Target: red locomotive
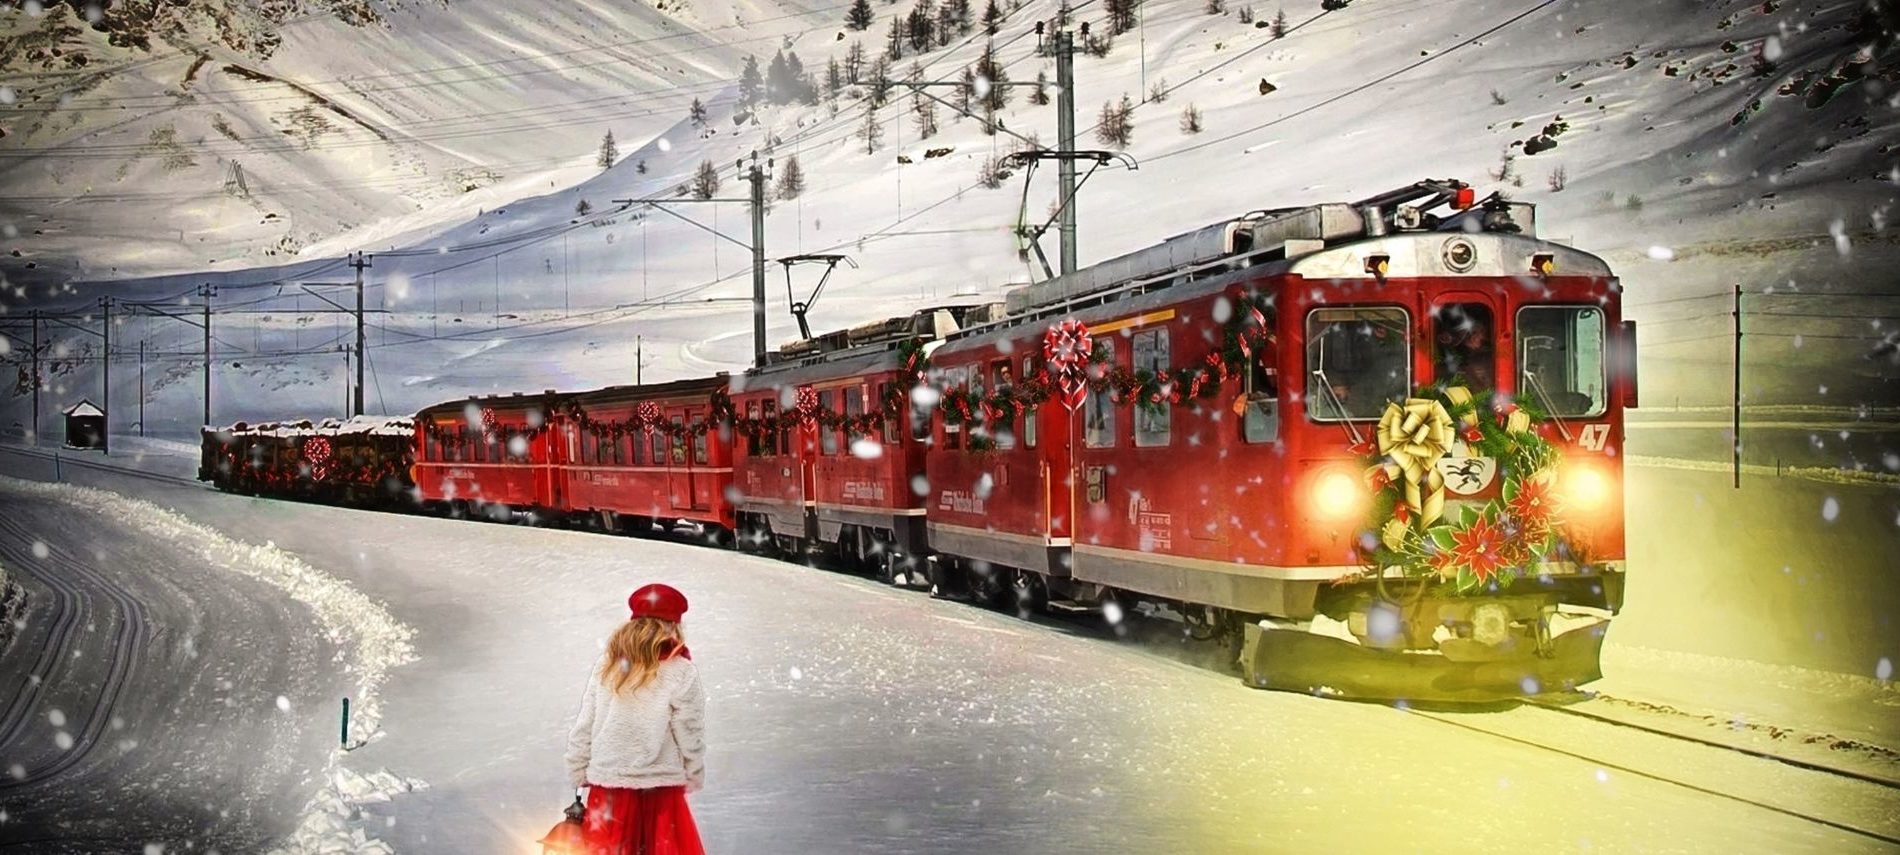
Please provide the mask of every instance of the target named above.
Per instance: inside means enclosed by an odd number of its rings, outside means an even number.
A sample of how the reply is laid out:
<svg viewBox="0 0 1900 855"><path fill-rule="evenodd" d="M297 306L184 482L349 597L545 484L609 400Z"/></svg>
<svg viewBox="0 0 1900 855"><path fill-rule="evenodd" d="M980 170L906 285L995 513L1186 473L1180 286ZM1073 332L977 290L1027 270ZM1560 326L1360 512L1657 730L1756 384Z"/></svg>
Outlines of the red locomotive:
<svg viewBox="0 0 1900 855"><path fill-rule="evenodd" d="M928 580L934 591L1036 609L1151 611L1178 616L1197 637L1227 639L1254 685L1302 691L1419 699L1477 699L1570 687L1595 678L1603 631L1622 600L1624 560L1621 491L1623 408L1636 406L1635 328L1620 318L1620 285L1600 258L1534 237L1534 208L1437 180L1352 203L1253 212L1010 294L1005 305L935 310L789 345L769 364L741 375L580 393L466 399L416 415L415 497L447 512L595 521L610 531L687 521L742 548L831 554L890 580ZM205 469L222 487L283 480L231 475L233 446L208 431ZM267 456L237 467L278 473L284 462Z"/></svg>

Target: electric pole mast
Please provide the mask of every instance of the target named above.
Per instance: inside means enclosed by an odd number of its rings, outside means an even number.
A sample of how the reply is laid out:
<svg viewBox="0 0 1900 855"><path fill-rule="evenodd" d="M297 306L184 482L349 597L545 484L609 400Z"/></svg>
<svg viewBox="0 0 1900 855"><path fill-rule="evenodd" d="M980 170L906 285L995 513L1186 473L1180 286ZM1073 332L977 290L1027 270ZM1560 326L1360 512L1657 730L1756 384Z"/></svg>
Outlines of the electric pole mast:
<svg viewBox="0 0 1900 855"><path fill-rule="evenodd" d="M1076 151L1073 59L1074 49L1073 31L1069 29L1066 13L1059 21L1053 40L1057 72L1058 151L1066 153ZM1077 270L1076 172L1074 159L1062 156L1059 160L1058 191L1059 205L1060 273L1066 275Z"/></svg>
<svg viewBox="0 0 1900 855"><path fill-rule="evenodd" d="M139 436L143 437L145 433L145 399L146 395L145 374L146 343L143 336L140 341L139 358L139 389L138 412L138 424Z"/></svg>
<svg viewBox="0 0 1900 855"><path fill-rule="evenodd" d="M203 425L207 427L211 425L212 332L211 317L211 300L216 294L215 287L208 283L201 286L199 294L203 301L203 314L202 318L204 370L203 377Z"/></svg>
<svg viewBox="0 0 1900 855"><path fill-rule="evenodd" d="M102 454L109 454L110 421L112 410L110 399L111 389L111 358L112 299L108 296L99 298L102 311L103 349L102 372L102 410L104 414L102 421L101 446Z"/></svg>
<svg viewBox="0 0 1900 855"><path fill-rule="evenodd" d="M749 164L742 163L741 168L750 184L750 207L752 226L752 247L754 367L763 367L765 363L766 345L766 305L765 254L764 250L765 228L764 196L766 176L760 165L756 150L753 151Z"/></svg>
<svg viewBox="0 0 1900 855"><path fill-rule="evenodd" d="M31 383L33 395L33 421L29 434L30 440L36 447L39 443L39 431L41 416L40 381L40 311L35 309L32 313L32 366Z"/></svg>
<svg viewBox="0 0 1900 855"><path fill-rule="evenodd" d="M373 265L363 252L357 252L349 264L355 271L356 303L355 307L356 327L356 368L352 415L359 416L364 413L364 372L366 360L365 349L366 344L364 318L364 293L363 270Z"/></svg>

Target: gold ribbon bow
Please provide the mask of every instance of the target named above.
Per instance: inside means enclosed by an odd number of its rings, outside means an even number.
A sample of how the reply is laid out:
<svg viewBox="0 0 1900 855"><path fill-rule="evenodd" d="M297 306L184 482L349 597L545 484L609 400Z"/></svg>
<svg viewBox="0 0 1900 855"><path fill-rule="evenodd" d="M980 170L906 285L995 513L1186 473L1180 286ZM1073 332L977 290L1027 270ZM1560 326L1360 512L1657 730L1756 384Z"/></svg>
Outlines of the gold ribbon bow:
<svg viewBox="0 0 1900 855"><path fill-rule="evenodd" d="M1403 405L1389 402L1377 428L1378 450L1397 466L1404 480L1405 502L1417 512L1417 527L1422 530L1442 517L1445 502L1443 477L1435 463L1449 453L1455 436L1453 421L1441 402L1432 399L1408 398Z"/></svg>

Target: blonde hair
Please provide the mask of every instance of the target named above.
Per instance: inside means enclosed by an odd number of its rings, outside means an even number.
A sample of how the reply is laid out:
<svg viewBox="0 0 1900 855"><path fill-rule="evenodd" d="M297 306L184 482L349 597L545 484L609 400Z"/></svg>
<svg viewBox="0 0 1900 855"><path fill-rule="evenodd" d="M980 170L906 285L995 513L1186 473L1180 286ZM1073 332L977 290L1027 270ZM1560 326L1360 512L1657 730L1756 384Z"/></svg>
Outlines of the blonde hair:
<svg viewBox="0 0 1900 855"><path fill-rule="evenodd" d="M624 622L608 640L606 656L599 675L602 683L615 693L636 691L652 679L664 657L675 647L684 645L684 635L678 624L651 617L641 617Z"/></svg>

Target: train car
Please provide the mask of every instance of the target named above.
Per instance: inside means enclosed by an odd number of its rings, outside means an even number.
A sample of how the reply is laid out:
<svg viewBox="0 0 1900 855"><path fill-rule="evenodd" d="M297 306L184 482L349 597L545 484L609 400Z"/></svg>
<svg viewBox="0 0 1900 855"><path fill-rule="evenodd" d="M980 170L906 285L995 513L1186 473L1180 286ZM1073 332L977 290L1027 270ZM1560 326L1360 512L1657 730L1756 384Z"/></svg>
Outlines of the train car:
<svg viewBox="0 0 1900 855"><path fill-rule="evenodd" d="M929 532L944 582L1036 604L1125 608L1143 601L1178 613L1199 634L1228 636L1256 686L1353 695L1453 700L1517 695L1594 680L1607 616L1621 606L1624 564L1621 489L1623 408L1636 405L1633 326L1620 319L1621 286L1600 258L1534 237L1533 207L1492 197L1476 205L1466 184L1428 181L1358 202L1255 212L1008 295L1009 318L955 335L931 356L944 396L927 457Z"/></svg>
<svg viewBox="0 0 1900 855"><path fill-rule="evenodd" d="M561 508L569 513L592 516L608 531L647 532L656 524L668 529L682 521L698 524L717 541L728 541L734 528L734 512L730 492L733 477L731 426L720 414L728 384L725 374L714 377L653 385L611 387L571 396L556 417Z"/></svg>
<svg viewBox="0 0 1900 855"><path fill-rule="evenodd" d="M413 420L408 417L357 417L348 419L255 424L238 423L228 427L202 429L200 479L226 491L340 502L370 507L395 506L411 499L410 465L413 461Z"/></svg>
<svg viewBox="0 0 1900 855"><path fill-rule="evenodd" d="M743 545L752 548L770 545L791 554L821 553L835 556L848 567L872 572L887 582L910 581L928 554L920 482L928 424L928 414L913 405L911 391L918 383L929 346L990 306L953 306L930 309L785 345L770 365L750 371L736 384L731 399L741 438L735 448L736 501Z"/></svg>
<svg viewBox="0 0 1900 855"><path fill-rule="evenodd" d="M414 478L418 500L427 507L458 517L478 515L498 521L509 521L519 513L540 521L564 516L566 503L561 467L566 444L553 441L555 416L573 396L549 390L538 395L490 395L446 402L421 410L414 419L413 441L416 451Z"/></svg>

